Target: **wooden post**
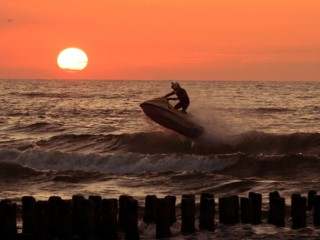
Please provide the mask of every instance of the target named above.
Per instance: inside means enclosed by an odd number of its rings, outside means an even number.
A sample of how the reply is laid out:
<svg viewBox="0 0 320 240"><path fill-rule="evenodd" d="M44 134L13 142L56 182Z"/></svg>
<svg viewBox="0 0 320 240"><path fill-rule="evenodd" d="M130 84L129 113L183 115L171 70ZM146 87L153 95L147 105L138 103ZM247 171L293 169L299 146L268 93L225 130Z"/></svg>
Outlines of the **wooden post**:
<svg viewBox="0 0 320 240"><path fill-rule="evenodd" d="M262 206L262 195L257 193L251 192L249 194L249 199L251 199L252 205L252 224L261 224Z"/></svg>
<svg viewBox="0 0 320 240"><path fill-rule="evenodd" d="M171 196L169 195L165 197L169 203L168 202L169 206L169 221L171 227L176 221L176 198L175 196Z"/></svg>
<svg viewBox="0 0 320 240"><path fill-rule="evenodd" d="M61 239L72 239L73 233L73 231L72 226L73 228L72 219L72 208L73 208L72 204L72 200L62 200L61 203L61 231L60 236L61 234Z"/></svg>
<svg viewBox="0 0 320 240"><path fill-rule="evenodd" d="M170 228L171 224L170 215L171 217L170 210L170 202L169 198L160 198L162 199L157 199L157 201L156 206L157 204L156 213L156 238L167 238L171 237L171 232Z"/></svg>
<svg viewBox="0 0 320 240"><path fill-rule="evenodd" d="M30 196L26 196L22 197L22 233L24 234L31 235L35 233L36 215L36 201L34 197Z"/></svg>
<svg viewBox="0 0 320 240"><path fill-rule="evenodd" d="M233 196L221 198L219 198L219 219L220 223L227 224L234 224L239 223L239 197L235 195L233 195Z"/></svg>
<svg viewBox="0 0 320 240"><path fill-rule="evenodd" d="M268 223L270 224L274 224L275 220L274 221L275 216L274 216L276 213L275 209L276 207L275 205L276 199L280 198L280 194L276 191L274 192L269 193L269 212Z"/></svg>
<svg viewBox="0 0 320 240"><path fill-rule="evenodd" d="M0 203L0 239L8 240L15 239L17 234L16 217L16 204L15 204L8 200L2 200Z"/></svg>
<svg viewBox="0 0 320 240"><path fill-rule="evenodd" d="M34 239L44 239L48 236L49 232L48 210L48 201L37 201L36 204L36 223L35 232L36 238Z"/></svg>
<svg viewBox="0 0 320 240"><path fill-rule="evenodd" d="M181 222L182 220L181 227L181 231L183 234L187 234L194 233L195 231L195 196L193 195L184 195L182 196L181 205Z"/></svg>
<svg viewBox="0 0 320 240"><path fill-rule="evenodd" d="M62 219L61 204L62 200L61 197L57 196L51 196L48 201L48 220L49 234L52 236L58 237L61 232L61 223Z"/></svg>
<svg viewBox="0 0 320 240"><path fill-rule="evenodd" d="M83 239L86 239L91 240L96 239L95 233L96 224L95 226L95 222L94 203L93 202L87 199L86 199L84 200L83 201L83 212L82 210L83 216L83 228L81 232L81 235Z"/></svg>
<svg viewBox="0 0 320 240"><path fill-rule="evenodd" d="M127 224L129 208L130 208L129 206L130 202L134 199L130 196L124 195L121 195L119 198L119 213L118 224L119 228L124 229L126 228Z"/></svg>
<svg viewBox="0 0 320 240"><path fill-rule="evenodd" d="M147 195L145 199L145 205L143 219L144 223L151 224L156 222L157 203L157 196L155 195Z"/></svg>
<svg viewBox="0 0 320 240"><path fill-rule="evenodd" d="M128 200L128 209L126 222L125 227L125 239L128 240L138 240L140 239L138 227L138 201L132 198Z"/></svg>
<svg viewBox="0 0 320 240"><path fill-rule="evenodd" d="M306 207L307 201L306 197L304 197L298 196L293 194L292 197L292 206L291 204L292 210L292 227L293 229L302 228L306 227Z"/></svg>
<svg viewBox="0 0 320 240"><path fill-rule="evenodd" d="M118 211L118 203L117 199L104 199L102 200L101 213L102 234L102 239L106 239L115 240L118 238L117 219Z"/></svg>
<svg viewBox="0 0 320 240"><path fill-rule="evenodd" d="M274 192L269 193L269 214L268 223L272 224L276 226L283 227L285 226L285 199L279 196L281 195L276 191Z"/></svg>
<svg viewBox="0 0 320 240"><path fill-rule="evenodd" d="M320 195L316 195L315 197L314 195L313 208L313 214L314 226L316 227L320 227Z"/></svg>
<svg viewBox="0 0 320 240"><path fill-rule="evenodd" d="M279 227L284 227L285 225L285 199L281 197L274 199L274 203L272 211L273 211L273 220L272 224Z"/></svg>
<svg viewBox="0 0 320 240"><path fill-rule="evenodd" d="M247 224L252 223L253 215L252 210L253 212L252 203L252 199L250 198L241 197L240 200L240 210L241 208L240 214L241 212L240 218L242 223Z"/></svg>
<svg viewBox="0 0 320 240"><path fill-rule="evenodd" d="M226 197L222 197L218 199L218 206L219 218L219 222L223 224L225 224L227 222L226 217L227 219L226 214L226 210L225 210L227 206L227 199Z"/></svg>
<svg viewBox="0 0 320 240"><path fill-rule="evenodd" d="M215 208L214 195L212 194L206 193L202 193L200 199L200 213L199 228L211 231L214 231L214 220Z"/></svg>
<svg viewBox="0 0 320 240"><path fill-rule="evenodd" d="M81 195L74 195L72 198L73 209L72 214L72 220L73 230L73 234L77 236L82 234L84 227L84 213L83 206L85 198Z"/></svg>
<svg viewBox="0 0 320 240"><path fill-rule="evenodd" d="M296 207L295 204L296 206L296 201L295 201L296 199L301 197L301 194L295 194L297 193L291 195L291 208L290 213L292 218L293 214L293 209L297 208Z"/></svg>
<svg viewBox="0 0 320 240"><path fill-rule="evenodd" d="M93 203L94 212L95 234L98 236L100 236L102 231L101 220L101 208L102 200L101 196L89 196L89 200Z"/></svg>
<svg viewBox="0 0 320 240"><path fill-rule="evenodd" d="M311 189L308 193L308 199L307 210L310 211L313 209L314 203L314 198L316 195L317 194L316 191L312 190Z"/></svg>

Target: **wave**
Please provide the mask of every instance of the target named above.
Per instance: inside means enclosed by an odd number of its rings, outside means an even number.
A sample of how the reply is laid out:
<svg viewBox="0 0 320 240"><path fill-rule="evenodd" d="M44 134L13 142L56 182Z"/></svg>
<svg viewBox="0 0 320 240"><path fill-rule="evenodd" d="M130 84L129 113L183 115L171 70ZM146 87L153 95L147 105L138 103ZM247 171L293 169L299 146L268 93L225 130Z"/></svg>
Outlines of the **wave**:
<svg viewBox="0 0 320 240"><path fill-rule="evenodd" d="M238 155L223 156L220 158L216 156L199 156L180 154L159 154L149 155L134 153L102 155L94 154L64 153L57 151L44 151L33 149L22 151L11 149L0 149L0 163L9 163L18 164L25 167L39 170L78 171L93 172L116 173L130 173L153 172L184 171L206 171L210 169L212 171L218 170L223 168L227 165L236 161Z"/></svg>
<svg viewBox="0 0 320 240"><path fill-rule="evenodd" d="M23 142L14 144L10 142L11 146L17 149L38 149L46 151L57 151L71 153L82 153L87 154L92 153L101 155L118 153L117 154L133 153L148 154L188 154L192 155L229 154L239 153L248 154L265 154L269 155L284 154L303 154L320 155L320 133L304 133L282 134L275 134L252 131L236 135L224 136L215 136L205 135L195 140L168 131L150 132L144 132L128 134L59 134L63 129L59 126L54 126L44 122L30 125L26 127L28 130L35 129L32 131L44 131L51 132L54 136L34 142ZM2 144L2 147L9 147L8 142L6 145Z"/></svg>
<svg viewBox="0 0 320 240"><path fill-rule="evenodd" d="M23 92L25 93L17 92L11 92L10 95L16 96L20 96L32 98L67 98L71 97L71 94L65 93L53 93L35 92Z"/></svg>
<svg viewBox="0 0 320 240"><path fill-rule="evenodd" d="M221 173L239 177L269 177L291 179L297 179L297 177L300 179L315 179L315 178L319 180L318 173L320 169L319 165L320 161L320 156L311 155L295 154L281 154L283 155L263 156L265 155L257 156L243 156L234 164L228 166L221 171L217 171Z"/></svg>
<svg viewBox="0 0 320 240"><path fill-rule="evenodd" d="M60 135L51 138L45 141L38 141L37 146L45 146L49 149L54 146L57 149L62 148L78 150L83 149L90 151L90 149L97 153L120 152L134 152L146 154L167 153L202 154L203 155L211 154L232 153L239 152L251 154L280 154L297 153L320 154L320 133L305 133L283 134L277 134L265 133L253 131L237 135L221 137L204 136L196 140L189 139L170 132L156 132L113 135L114 134L104 135L76 135L72 134Z"/></svg>
<svg viewBox="0 0 320 240"><path fill-rule="evenodd" d="M103 94L78 93L70 92L65 92L61 93L57 92L56 93L52 92L10 92L9 95L21 97L34 98L39 98L58 99L69 99L67 98L74 99L105 99L106 96ZM123 94L118 94L117 96L116 94L113 96L109 96L109 99L119 99L123 98Z"/></svg>
<svg viewBox="0 0 320 240"><path fill-rule="evenodd" d="M303 133L281 134L275 134L259 132L255 131L251 131L242 134L237 137L237 147L241 152L250 153L278 154L298 153L313 154L320 154L320 133Z"/></svg>
<svg viewBox="0 0 320 240"><path fill-rule="evenodd" d="M290 112L294 112L295 110L287 108L275 107L266 107L264 108L259 108L255 109L256 112L261 113L277 113Z"/></svg>
<svg viewBox="0 0 320 240"><path fill-rule="evenodd" d="M225 112L225 111L230 112L240 112L243 114L248 114L256 113L260 114L283 113L289 113L296 112L296 109L292 109L283 107L264 107L250 108L242 107L244 108L234 107L227 107L229 108L221 107L215 107L214 110Z"/></svg>
<svg viewBox="0 0 320 240"><path fill-rule="evenodd" d="M149 155L134 153L105 155L72 153L64 153L56 151L50 151L32 150L20 151L12 149L0 149L0 178L19 178L34 177L45 173L48 175L53 174L52 181L63 181L67 182L84 181L95 179L95 181L104 174L127 174L179 172L187 172L189 178L191 173L196 172L210 174L214 173L218 174L252 178L270 177L282 179L294 179L298 177L305 179L318 179L320 156L314 156L298 154L286 154L269 156L261 155L249 155L240 153L232 154L191 155L189 154L157 154Z"/></svg>
<svg viewBox="0 0 320 240"><path fill-rule="evenodd" d="M62 124L50 123L43 121L45 122L38 122L24 125L24 124L13 126L10 130L16 131L20 131L33 133L35 132L39 133L56 132L60 132L65 130Z"/></svg>
<svg viewBox="0 0 320 240"><path fill-rule="evenodd" d="M31 168L23 166L20 164L16 162L0 162L0 178L3 179L15 179L15 180L20 178L24 179L40 175L41 174L37 171Z"/></svg>

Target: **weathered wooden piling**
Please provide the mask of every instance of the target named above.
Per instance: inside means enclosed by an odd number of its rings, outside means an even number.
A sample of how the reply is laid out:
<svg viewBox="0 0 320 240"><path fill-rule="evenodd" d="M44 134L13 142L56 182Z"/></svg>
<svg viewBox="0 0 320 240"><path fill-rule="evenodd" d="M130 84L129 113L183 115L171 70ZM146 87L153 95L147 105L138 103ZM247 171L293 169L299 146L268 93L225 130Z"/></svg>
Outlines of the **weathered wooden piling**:
<svg viewBox="0 0 320 240"><path fill-rule="evenodd" d="M30 196L26 196L22 197L22 233L25 234L30 235L35 233L36 223L36 200L34 197Z"/></svg>
<svg viewBox="0 0 320 240"><path fill-rule="evenodd" d="M251 198L241 197L240 200L240 217L241 223L247 224L252 223L253 215L252 210L253 212L252 204L252 200Z"/></svg>
<svg viewBox="0 0 320 240"><path fill-rule="evenodd" d="M316 196L317 192L313 190L309 190L311 191L308 191L308 199L307 206L307 210L310 211L313 209L314 203L314 197Z"/></svg>
<svg viewBox="0 0 320 240"><path fill-rule="evenodd" d="M73 233L76 237L80 237L84 239L94 239L96 233L95 228L96 230L95 220L94 203L88 199L85 199L83 196L79 195L74 195L72 199L73 206L72 217Z"/></svg>
<svg viewBox="0 0 320 240"><path fill-rule="evenodd" d="M171 224L171 204L169 198L160 198L162 199L157 199L157 201L156 206L157 204L156 213L156 237L159 238L167 238L171 236L171 232L170 228Z"/></svg>
<svg viewBox="0 0 320 240"><path fill-rule="evenodd" d="M200 199L200 205L199 228L202 229L212 231L214 231L214 224L215 206L214 195L212 194L206 193L202 193Z"/></svg>
<svg viewBox="0 0 320 240"><path fill-rule="evenodd" d="M275 199L274 212L274 220L273 224L279 227L284 227L285 225L285 198L281 197Z"/></svg>
<svg viewBox="0 0 320 240"><path fill-rule="evenodd" d="M93 203L94 219L95 227L95 234L99 236L99 234L100 236L102 231L101 220L101 208L102 200L101 196L89 196L89 200Z"/></svg>
<svg viewBox="0 0 320 240"><path fill-rule="evenodd" d="M269 212L268 223L272 224L279 227L284 227L285 225L285 199L279 196L281 195L276 191L276 192L269 193Z"/></svg>
<svg viewBox="0 0 320 240"><path fill-rule="evenodd" d="M84 239L95 239L95 222L94 207L94 203L88 199L84 199L83 204L83 208L82 213L83 215L82 220L83 228L81 232L81 237Z"/></svg>
<svg viewBox="0 0 320 240"><path fill-rule="evenodd" d="M315 195L313 199L314 199L313 204L313 216L314 226L316 227L320 227L320 195Z"/></svg>
<svg viewBox="0 0 320 240"><path fill-rule="evenodd" d="M118 225L120 229L125 229L126 226L128 221L127 219L128 219L129 206L130 201L134 200L133 199L131 196L125 195L121 195L119 198L119 212L118 221Z"/></svg>
<svg viewBox="0 0 320 240"><path fill-rule="evenodd" d="M72 198L73 209L72 213L72 217L73 233L76 236L81 235L83 231L84 227L84 221L83 206L85 198L81 195L73 195Z"/></svg>
<svg viewBox="0 0 320 240"><path fill-rule="evenodd" d="M117 217L118 215L118 203L117 199L104 199L102 200L101 209L101 228L102 226L101 238L104 239L116 240L118 237Z"/></svg>
<svg viewBox="0 0 320 240"><path fill-rule="evenodd" d="M196 231L195 226L195 195L183 195L181 201L181 232L184 234L188 234L193 233Z"/></svg>
<svg viewBox="0 0 320 240"><path fill-rule="evenodd" d="M0 203L0 239L7 240L15 239L17 233L16 218L16 204L11 202L10 200L2 200Z"/></svg>
<svg viewBox="0 0 320 240"><path fill-rule="evenodd" d="M291 218L293 216L293 212L296 207L296 203L295 199L300 198L301 196L301 194L295 193L291 195L291 205L290 214Z"/></svg>
<svg viewBox="0 0 320 240"><path fill-rule="evenodd" d="M227 197L219 198L219 219L220 223L227 224L234 224L239 223L239 197L235 195Z"/></svg>
<svg viewBox="0 0 320 240"><path fill-rule="evenodd" d="M125 195L121 195L119 199L119 212L118 225L120 229L124 230L126 239L134 240L139 239L138 222L138 202L133 197Z"/></svg>
<svg viewBox="0 0 320 240"><path fill-rule="evenodd" d="M274 192L269 193L269 210L268 223L273 224L274 224L274 215L276 214L275 211L275 199L280 198L280 196L279 192L276 191Z"/></svg>
<svg viewBox="0 0 320 240"><path fill-rule="evenodd" d="M151 224L156 222L157 204L157 196L155 195L147 195L145 198L145 205L143 219L144 223Z"/></svg>
<svg viewBox="0 0 320 240"><path fill-rule="evenodd" d="M36 223L35 234L36 238L34 239L44 239L49 235L49 231L48 212L48 201L37 201L36 204Z"/></svg>
<svg viewBox="0 0 320 240"><path fill-rule="evenodd" d="M306 197L302 197L301 195L293 194L292 197L291 209L292 217L292 227L293 229L302 228L306 227L306 215L307 201Z"/></svg>
<svg viewBox="0 0 320 240"><path fill-rule="evenodd" d="M50 196L48 202L48 221L49 235L54 236L59 236L59 235L61 231L61 224L62 220L61 215L62 217L61 204L62 200L61 197L57 196Z"/></svg>
<svg viewBox="0 0 320 240"><path fill-rule="evenodd" d="M257 193L251 192L249 194L249 199L251 200L251 204L252 210L251 209L252 214L251 221L252 224L261 224L262 206L262 195Z"/></svg>
<svg viewBox="0 0 320 240"><path fill-rule="evenodd" d="M96 235L96 230L95 232L96 227L95 222L94 203L88 199L84 199L83 204L83 212L82 210L83 216L83 230L81 234L82 238L90 240L91 239L95 239Z"/></svg>
<svg viewBox="0 0 320 240"><path fill-rule="evenodd" d="M126 221L125 226L125 239L128 240L138 240L140 239L138 225L138 201L132 198L128 200L128 209Z"/></svg>
<svg viewBox="0 0 320 240"><path fill-rule="evenodd" d="M73 207L72 200L62 200L61 203L61 215L62 213L61 220L61 231L60 233L61 239L66 239L64 240L71 239L72 239L73 235L72 227L73 227L72 221L72 217Z"/></svg>
<svg viewBox="0 0 320 240"><path fill-rule="evenodd" d="M169 195L165 197L169 203L169 221L171 227L176 221L176 197L174 196Z"/></svg>

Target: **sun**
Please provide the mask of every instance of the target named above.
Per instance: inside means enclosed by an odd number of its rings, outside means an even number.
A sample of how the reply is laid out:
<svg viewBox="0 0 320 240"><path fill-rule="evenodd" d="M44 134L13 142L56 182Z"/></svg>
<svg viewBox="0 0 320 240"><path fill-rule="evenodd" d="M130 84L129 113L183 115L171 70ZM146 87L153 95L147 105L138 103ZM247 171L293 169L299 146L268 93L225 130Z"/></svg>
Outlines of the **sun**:
<svg viewBox="0 0 320 240"><path fill-rule="evenodd" d="M88 58L85 52L82 50L78 48L66 48L60 52L57 58L57 63L59 67L60 68L66 71L71 72L75 72L83 70L87 66L88 62Z"/></svg>

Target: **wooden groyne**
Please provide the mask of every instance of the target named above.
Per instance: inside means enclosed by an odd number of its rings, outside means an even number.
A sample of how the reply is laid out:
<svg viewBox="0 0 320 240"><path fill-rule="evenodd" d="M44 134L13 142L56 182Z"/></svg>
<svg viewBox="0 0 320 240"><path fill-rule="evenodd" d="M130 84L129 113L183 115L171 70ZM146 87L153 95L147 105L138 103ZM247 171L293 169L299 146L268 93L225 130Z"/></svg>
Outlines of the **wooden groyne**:
<svg viewBox="0 0 320 240"><path fill-rule="evenodd" d="M221 197L215 200L214 195L207 193L200 194L200 204L196 204L196 195L182 195L181 202L177 205L175 196L168 196L158 199L156 195L148 195L140 208L137 200L130 196L123 195L116 199L104 199L99 196L91 196L86 198L77 194L69 200L64 200L57 196L52 196L46 201L37 201L33 196L24 196L21 200L21 205L7 200L0 200L0 239L7 240L20 239L24 240L35 239L60 239L64 240L77 239L118 239L120 234L126 239L140 239L139 222L150 225L154 225L156 232L154 238L167 238L171 236L171 227L179 220L181 224L181 234L192 234L198 231L214 231L221 224L227 225L242 224L252 224L256 225L264 223L271 224L280 227L284 227L290 218L291 229L299 229L307 226L307 211L313 217L313 226L320 227L320 196L314 191L309 191L307 197L300 194L291 194L291 205L286 205L285 199L277 192L269 193L266 213L267 217L263 223L262 195L251 191L247 197L240 197L236 195ZM19 231L17 225L18 220L22 223Z"/></svg>

